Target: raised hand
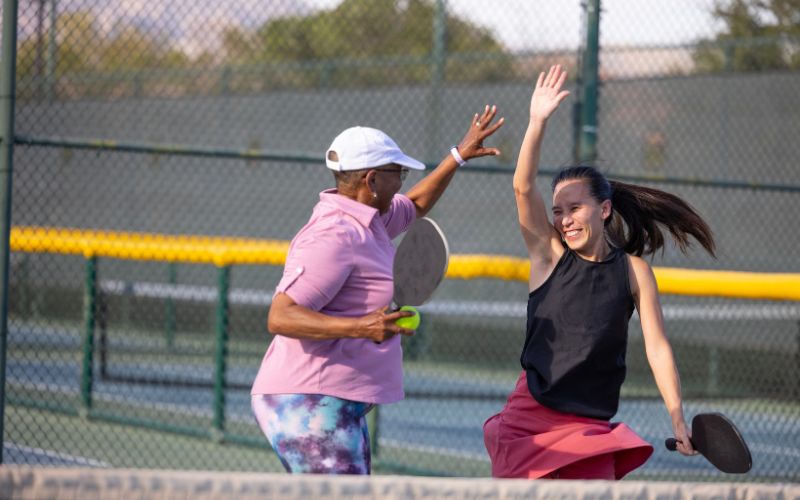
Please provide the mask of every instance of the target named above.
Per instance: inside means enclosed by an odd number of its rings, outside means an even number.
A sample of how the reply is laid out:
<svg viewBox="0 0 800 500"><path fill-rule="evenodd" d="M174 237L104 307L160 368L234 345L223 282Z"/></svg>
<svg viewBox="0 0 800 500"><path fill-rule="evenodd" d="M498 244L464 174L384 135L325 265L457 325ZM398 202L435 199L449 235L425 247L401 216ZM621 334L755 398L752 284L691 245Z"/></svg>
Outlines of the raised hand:
<svg viewBox="0 0 800 500"><path fill-rule="evenodd" d="M486 106L482 114L475 114L469 129L458 146L458 150L463 160L490 155L495 156L502 154L498 148L487 148L483 146L483 140L496 132L504 124L504 118L500 118L496 123L492 124L497 112L496 106Z"/></svg>
<svg viewBox="0 0 800 500"><path fill-rule="evenodd" d="M546 121L551 115L562 101L571 93L566 90L561 90L568 74L559 65L551 66L547 74L543 72L539 75L534 91L531 98L530 113L530 119L538 121Z"/></svg>

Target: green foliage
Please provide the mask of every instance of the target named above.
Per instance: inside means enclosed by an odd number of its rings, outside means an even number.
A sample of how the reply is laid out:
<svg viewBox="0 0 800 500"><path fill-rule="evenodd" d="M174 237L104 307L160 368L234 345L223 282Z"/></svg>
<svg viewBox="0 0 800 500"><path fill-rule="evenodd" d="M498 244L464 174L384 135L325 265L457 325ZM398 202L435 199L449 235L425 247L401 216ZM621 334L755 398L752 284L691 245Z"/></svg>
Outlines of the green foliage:
<svg viewBox="0 0 800 500"><path fill-rule="evenodd" d="M59 82L59 93L86 93L87 89L75 90L81 84L83 75L96 74L117 74L118 78L110 83L100 84L103 88L93 90L102 94L118 92L114 87L121 84L130 85L124 81L130 78L131 73L148 69L178 69L191 67L192 62L188 56L165 39L136 26L120 24L107 36L99 31L99 21L90 10L66 11L59 15L56 24L56 37L51 37L49 25L38 35L29 36L19 40L17 73L23 84L18 86L20 97L24 99L43 92L47 58L54 57L51 79ZM51 39L55 42L53 55L49 54Z"/></svg>
<svg viewBox="0 0 800 500"><path fill-rule="evenodd" d="M22 99L55 94L62 96L119 96L152 92L232 91L246 92L280 88L347 87L424 84L433 80L438 63L443 70L443 79L452 82L484 82L513 79L514 66L511 58L487 30L447 14L444 18L444 58L434 61L434 31L438 13L432 0L345 0L335 8L310 14L273 18L253 29L229 27L223 29L221 49L190 57L167 35L146 27L120 21L103 30L96 13L89 8L61 12L56 21L55 36L51 36L49 21L41 21L35 32L20 38L18 56L19 93ZM212 81L197 79L184 69L219 67Z"/></svg>
<svg viewBox="0 0 800 500"><path fill-rule="evenodd" d="M716 0L713 10L714 16L725 24L725 29L712 40L703 40L695 50L693 56L698 71L703 72L738 71L761 71L800 68L800 51L798 47L800 32L800 0Z"/></svg>
<svg viewBox="0 0 800 500"><path fill-rule="evenodd" d="M420 83L431 80L432 57L436 8L432 3L422 0L410 0L402 5L390 0L346 0L333 10L320 12L310 16L281 18L269 21L251 33L235 29L229 29L224 38L224 50L227 63L252 66L285 64L270 74L272 85L311 86L315 85L356 86ZM486 30L449 15L445 19L445 51L448 55L481 54L481 58L462 64L447 64L445 78L450 81L483 81L509 78L513 71L510 59L500 44Z"/></svg>

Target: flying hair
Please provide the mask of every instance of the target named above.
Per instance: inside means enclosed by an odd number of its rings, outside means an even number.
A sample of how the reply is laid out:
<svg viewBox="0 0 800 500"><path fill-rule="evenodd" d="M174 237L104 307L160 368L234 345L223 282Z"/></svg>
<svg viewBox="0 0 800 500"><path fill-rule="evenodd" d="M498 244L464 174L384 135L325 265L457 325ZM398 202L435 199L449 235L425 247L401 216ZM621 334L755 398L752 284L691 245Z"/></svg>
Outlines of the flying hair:
<svg viewBox="0 0 800 500"><path fill-rule="evenodd" d="M562 169L552 180L552 190L561 182L575 179L582 180L588 184L591 196L599 203L610 199L612 207L612 214L605 222L606 235L610 243L628 253L638 256L655 254L659 249L664 250L666 229L682 253L687 254L691 244L690 236L694 238L711 256L715 257L715 244L712 231L703 218L686 202L678 196L657 189L616 181L610 181L593 166L573 166Z"/></svg>

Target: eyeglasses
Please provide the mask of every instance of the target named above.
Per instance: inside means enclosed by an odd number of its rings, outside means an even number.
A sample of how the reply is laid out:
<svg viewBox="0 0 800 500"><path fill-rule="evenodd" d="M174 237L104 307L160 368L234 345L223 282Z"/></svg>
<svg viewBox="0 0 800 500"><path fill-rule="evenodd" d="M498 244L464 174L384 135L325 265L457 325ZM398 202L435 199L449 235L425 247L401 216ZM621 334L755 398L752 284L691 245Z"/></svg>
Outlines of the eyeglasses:
<svg viewBox="0 0 800 500"><path fill-rule="evenodd" d="M375 169L375 171L380 172L387 172L398 173L399 175L400 180L403 181L406 179L409 172L409 168L403 168L399 169Z"/></svg>

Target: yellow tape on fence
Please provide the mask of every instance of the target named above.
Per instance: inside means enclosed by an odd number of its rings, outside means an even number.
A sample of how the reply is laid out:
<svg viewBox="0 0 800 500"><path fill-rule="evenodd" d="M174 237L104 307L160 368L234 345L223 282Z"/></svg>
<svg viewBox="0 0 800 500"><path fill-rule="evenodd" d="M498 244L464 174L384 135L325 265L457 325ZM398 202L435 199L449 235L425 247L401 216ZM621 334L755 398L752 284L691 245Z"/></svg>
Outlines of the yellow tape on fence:
<svg viewBox="0 0 800 500"><path fill-rule="evenodd" d="M671 268L655 268L654 269L660 293L699 296L719 296L723 297L780 300L800 300L800 273L762 273ZM452 255L447 274L448 278L466 279L489 278L527 282L531 270L528 259L505 256L475 254L473 255Z"/></svg>
<svg viewBox="0 0 800 500"><path fill-rule="evenodd" d="M761 273L730 271L700 270L671 268L655 268L654 272L657 280L660 293L705 296L718 296L736 298L766 299L777 300L800 300L800 273Z"/></svg>
<svg viewBox="0 0 800 500"><path fill-rule="evenodd" d="M44 227L12 227L10 249L19 252L77 254L87 257L95 256L120 259L214 264L219 266L243 264L283 265L290 245L287 241L253 239L230 237L216 237L185 235L172 235Z"/></svg>
<svg viewBox="0 0 800 500"><path fill-rule="evenodd" d="M214 264L218 266L250 264L284 265L290 242L279 240L265 240L245 238L179 235L75 229L67 228L16 226L11 230L11 250L20 252L73 254L121 259ZM800 301L800 273L762 273L664 268L654 268L660 292L666 294ZM476 279L480 278L527 282L530 270L529 260L517 257L481 254L451 255L447 276L454 279Z"/></svg>

